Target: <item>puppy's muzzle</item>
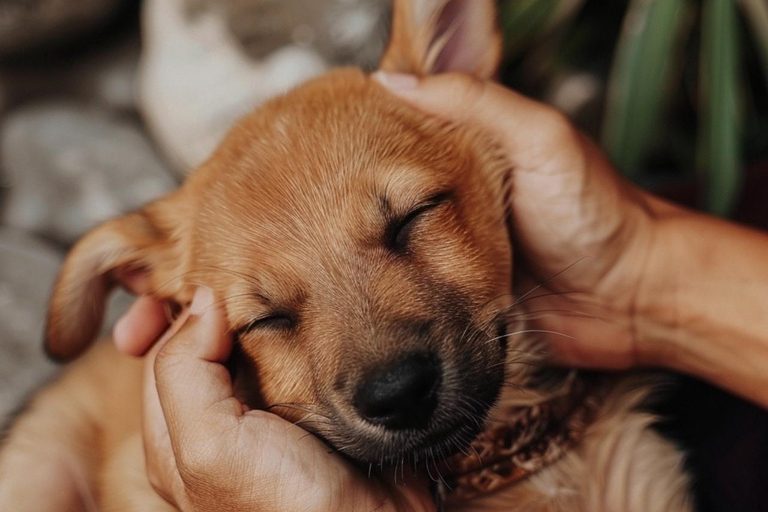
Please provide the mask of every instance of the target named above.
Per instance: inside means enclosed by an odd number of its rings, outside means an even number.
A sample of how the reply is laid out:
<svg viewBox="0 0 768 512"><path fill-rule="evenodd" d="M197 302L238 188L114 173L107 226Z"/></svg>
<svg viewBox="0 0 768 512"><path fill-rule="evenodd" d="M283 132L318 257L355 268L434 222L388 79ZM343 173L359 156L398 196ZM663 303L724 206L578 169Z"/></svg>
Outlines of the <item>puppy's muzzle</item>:
<svg viewBox="0 0 768 512"><path fill-rule="evenodd" d="M442 382L442 369L439 361L433 354L413 353L381 369L370 372L363 376L354 394L353 405L360 416L368 422L390 430L423 429L427 427L437 406L439 390Z"/></svg>

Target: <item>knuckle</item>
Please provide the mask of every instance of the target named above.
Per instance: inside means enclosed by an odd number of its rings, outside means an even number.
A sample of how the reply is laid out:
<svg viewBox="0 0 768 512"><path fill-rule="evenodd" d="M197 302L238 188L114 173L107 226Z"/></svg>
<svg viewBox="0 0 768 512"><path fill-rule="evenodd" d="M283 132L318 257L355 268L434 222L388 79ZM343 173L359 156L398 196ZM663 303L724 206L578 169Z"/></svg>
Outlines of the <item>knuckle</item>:
<svg viewBox="0 0 768 512"><path fill-rule="evenodd" d="M473 76L457 73L450 73L445 78L450 89L450 97L455 98L460 98L463 103L468 106L476 104L483 95L486 87L486 83Z"/></svg>
<svg viewBox="0 0 768 512"><path fill-rule="evenodd" d="M194 489L202 483L206 483L210 484L210 476L217 472L221 460L214 450L209 450L201 451L182 447L177 456L177 467L181 478L187 488Z"/></svg>
<svg viewBox="0 0 768 512"><path fill-rule="evenodd" d="M178 463L178 467L179 475L185 487L185 488L193 490L202 482L206 480L205 476L206 472L206 465L198 460L181 459Z"/></svg>
<svg viewBox="0 0 768 512"><path fill-rule="evenodd" d="M556 142L566 143L576 140L576 136L577 130L568 117L563 112L553 107L547 106L542 109L538 122L539 128L543 136Z"/></svg>
<svg viewBox="0 0 768 512"><path fill-rule="evenodd" d="M209 465L205 459L205 457L196 451L184 450L179 450L177 457L177 465L180 475L185 482L193 481L199 477Z"/></svg>
<svg viewBox="0 0 768 512"><path fill-rule="evenodd" d="M452 85L457 92L461 92L467 95L477 94L482 90L484 82L473 76L461 73L450 73L446 77L451 80Z"/></svg>

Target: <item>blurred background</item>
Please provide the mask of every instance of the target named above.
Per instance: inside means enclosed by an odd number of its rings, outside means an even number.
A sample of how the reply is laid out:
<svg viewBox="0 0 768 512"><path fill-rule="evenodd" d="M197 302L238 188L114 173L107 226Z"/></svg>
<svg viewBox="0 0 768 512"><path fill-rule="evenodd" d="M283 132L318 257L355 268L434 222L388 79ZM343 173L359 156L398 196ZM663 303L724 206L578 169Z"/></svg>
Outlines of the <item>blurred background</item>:
<svg viewBox="0 0 768 512"><path fill-rule="evenodd" d="M90 227L173 189L188 171L206 158L234 120L261 102L335 65L354 65L373 70L386 42L392 0L0 0L0 425L27 393L57 372L41 355L42 325L49 290L66 249ZM563 110L604 148L621 172L642 186L687 205L768 230L768 0L498 0L505 41L505 61L500 79L506 84ZM690 450L689 463L696 476L697 497L701 511L768 511L768 417L763 411L692 380L682 378L658 408L669 419L661 426ZM112 319L130 301L124 294L115 298Z"/></svg>

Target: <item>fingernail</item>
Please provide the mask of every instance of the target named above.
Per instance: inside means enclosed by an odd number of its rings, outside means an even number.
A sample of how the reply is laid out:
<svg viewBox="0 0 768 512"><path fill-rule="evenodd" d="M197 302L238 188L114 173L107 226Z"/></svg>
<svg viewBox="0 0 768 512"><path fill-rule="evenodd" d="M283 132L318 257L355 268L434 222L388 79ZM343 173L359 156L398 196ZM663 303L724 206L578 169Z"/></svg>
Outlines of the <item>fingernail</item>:
<svg viewBox="0 0 768 512"><path fill-rule="evenodd" d="M208 288L204 286L199 286L196 291L189 310L191 315L198 316L202 315L205 311L213 305L213 292Z"/></svg>
<svg viewBox="0 0 768 512"><path fill-rule="evenodd" d="M394 92L413 90L417 88L420 80L415 76L410 74L392 72L378 71L372 75L375 80L385 87Z"/></svg>

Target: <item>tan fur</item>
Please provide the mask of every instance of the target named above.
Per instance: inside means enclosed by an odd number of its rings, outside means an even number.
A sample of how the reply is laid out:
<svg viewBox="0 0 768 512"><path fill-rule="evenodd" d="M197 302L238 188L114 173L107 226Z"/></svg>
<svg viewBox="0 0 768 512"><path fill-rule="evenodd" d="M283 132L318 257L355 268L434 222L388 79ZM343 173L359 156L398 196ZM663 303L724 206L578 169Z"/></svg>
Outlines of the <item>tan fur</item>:
<svg viewBox="0 0 768 512"><path fill-rule="evenodd" d="M568 453L563 459L515 486L483 499L457 505L455 509L464 512L477 512L507 510L517 512L691 512L695 510L689 494L690 481L683 468L684 455L652 428L658 418L642 410L654 388L659 382L658 378L629 376L619 381L598 413L598 420L589 427L585 437L577 448ZM509 400L520 400L519 392L511 391Z"/></svg>
<svg viewBox="0 0 768 512"><path fill-rule="evenodd" d="M467 406L466 394L502 386L505 346L494 337L499 314L511 304L512 251L508 234L505 185L510 169L497 147L480 132L439 121L404 104L359 70L341 70L329 74L265 105L239 122L213 156L176 192L138 211L100 226L77 243L64 265L51 299L46 346L52 356L70 360L85 351L98 329L107 293L116 284L166 300L173 308L188 304L196 285L209 286L224 307L230 327L239 334L237 393L252 406L291 402L304 404L335 421L308 420L301 424L354 457L405 442L362 421L350 405L355 386L368 372L417 349L439 353L445 373L440 402L447 422L466 414L469 421L487 413ZM153 492L145 474L139 421L141 366L104 343L92 348L54 383L39 393L14 425L0 452L0 509L4 511L88 510L89 505L103 511L164 510L169 507ZM688 510L679 453L649 429L653 419L637 411L643 394L617 388L579 449L533 478L493 497L471 504L478 509L551 510L682 512ZM396 4L394 35L382 68L423 74L455 68L486 79L495 72L501 49L490 0L402 1ZM390 229L415 208L434 198L435 204L414 226L406 247L393 246ZM254 320L289 311L289 329L248 329ZM530 367L510 365L506 377L525 385ZM273 409L291 421L301 419L307 409ZM519 337L510 340L517 352L531 352L534 346Z"/></svg>
<svg viewBox="0 0 768 512"><path fill-rule="evenodd" d="M142 510L142 508L125 508L122 500L112 495L137 492L144 488L154 499L159 499L150 488L143 467L143 450L135 443L140 430L141 362L118 354L111 343L105 341L96 345L86 356L72 364L56 382L36 395L4 441L0 461L0 510L17 512L58 511L92 511L87 506L90 502L100 510ZM143 479L138 486L123 487L127 470L130 466L139 467ZM116 472L109 470L118 463L125 444L132 442L139 448L128 453L129 463Z"/></svg>

